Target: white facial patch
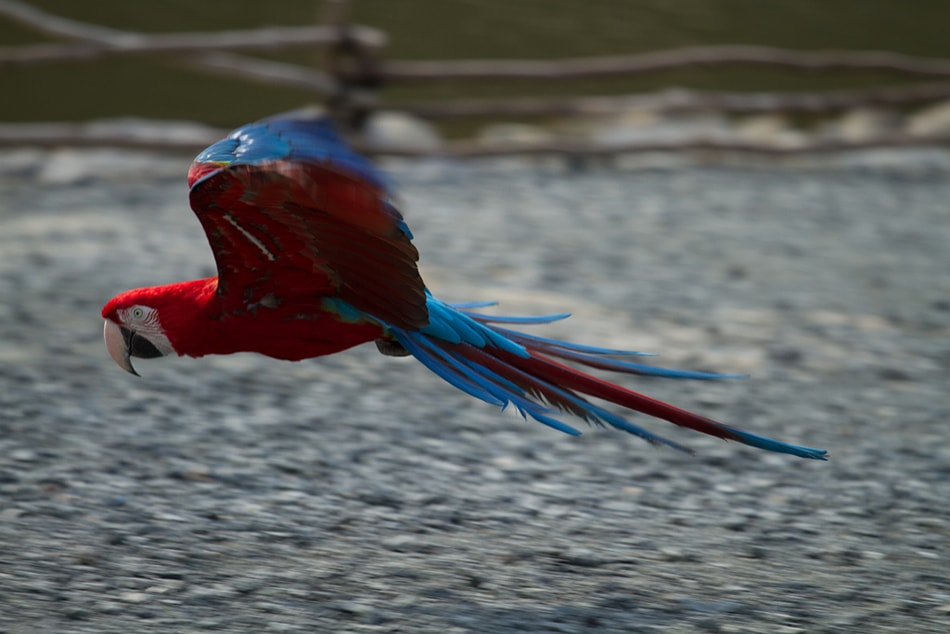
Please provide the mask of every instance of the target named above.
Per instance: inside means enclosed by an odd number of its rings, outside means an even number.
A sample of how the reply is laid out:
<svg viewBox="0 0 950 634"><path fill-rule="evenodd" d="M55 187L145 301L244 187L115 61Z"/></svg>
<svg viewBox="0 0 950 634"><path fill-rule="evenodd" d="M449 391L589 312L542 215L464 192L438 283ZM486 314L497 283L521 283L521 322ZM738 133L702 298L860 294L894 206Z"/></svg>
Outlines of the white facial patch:
<svg viewBox="0 0 950 634"><path fill-rule="evenodd" d="M153 308L142 305L136 305L120 311L120 317L123 324L134 332L146 338L158 350L164 355L169 355L175 351L159 320L158 311Z"/></svg>

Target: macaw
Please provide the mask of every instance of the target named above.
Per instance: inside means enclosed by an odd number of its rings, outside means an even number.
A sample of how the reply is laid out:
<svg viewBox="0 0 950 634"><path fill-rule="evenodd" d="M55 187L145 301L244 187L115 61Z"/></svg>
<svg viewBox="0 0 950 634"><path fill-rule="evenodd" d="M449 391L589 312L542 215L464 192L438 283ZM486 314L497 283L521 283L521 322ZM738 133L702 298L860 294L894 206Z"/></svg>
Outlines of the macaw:
<svg viewBox="0 0 950 634"><path fill-rule="evenodd" d="M194 357L250 351L278 359L295 361L335 353L372 340L384 355L412 356L447 382L474 397L503 408L511 404L522 414L570 435L581 433L555 416L555 410L598 425L609 425L654 443L688 451L678 443L668 440L585 398L594 397L710 435L770 451L824 461L825 450L793 445L729 426L628 389L576 369L568 363L627 374L690 379L713 379L734 376L663 368L631 362L630 357L641 353L583 345L530 334L511 328L565 319L569 314L534 316L497 316L475 311L492 303L448 304L431 295L420 275L411 231L392 200L390 189L380 170L342 141L328 118L284 115L243 126L197 155L188 173L190 204L206 233L216 262L217 276L124 292L111 299L102 310L106 348L119 367L135 375L132 358L153 358L174 354Z"/></svg>

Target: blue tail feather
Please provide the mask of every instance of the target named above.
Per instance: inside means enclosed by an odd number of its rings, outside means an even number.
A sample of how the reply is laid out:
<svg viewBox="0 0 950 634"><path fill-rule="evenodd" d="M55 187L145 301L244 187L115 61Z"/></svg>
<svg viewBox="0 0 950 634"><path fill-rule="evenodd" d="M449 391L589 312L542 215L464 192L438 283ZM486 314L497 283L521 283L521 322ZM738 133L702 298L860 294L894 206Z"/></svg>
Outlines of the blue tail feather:
<svg viewBox="0 0 950 634"><path fill-rule="evenodd" d="M741 430L731 426L727 426L736 436L739 441L750 446L769 451L780 453L784 453L804 458L822 460L827 460L827 451L823 449L813 448L795 445L776 440L765 436Z"/></svg>
<svg viewBox="0 0 950 634"><path fill-rule="evenodd" d="M527 325L551 323L569 318L571 313L563 313L533 316L492 316L465 310L464 314L482 323L503 323Z"/></svg>
<svg viewBox="0 0 950 634"><path fill-rule="evenodd" d="M489 326L495 331L513 340L541 347L575 351L581 353L602 356L658 356L655 353L598 347L559 340L494 326Z"/></svg>
<svg viewBox="0 0 950 634"><path fill-rule="evenodd" d="M593 404L567 389L532 375L521 369L505 363L506 370L519 378L529 385L534 385L544 389L546 393L558 396L563 402L574 406L581 413L577 414L589 422L600 424L608 424L633 434L655 444L663 444L682 451L691 452L684 447L633 424L619 416Z"/></svg>
<svg viewBox="0 0 950 634"><path fill-rule="evenodd" d="M533 335L492 325L498 323L527 325L545 323L566 318L566 313L533 317L482 315L464 309L492 305L486 302L446 304L428 295L430 323L417 331L390 327L391 334L405 349L432 371L457 388L479 399L502 408L512 404L521 414L565 433L577 436L578 430L552 416L553 408L596 424L607 424L652 442L688 452L683 446L633 424L625 418L592 403L581 395L595 396L701 432L766 450L819 460L827 459L827 451L794 445L728 426L602 380L554 361L552 356L599 369L629 374L682 379L713 379L736 378L742 375L680 370L645 365L608 357L649 354L579 344Z"/></svg>
<svg viewBox="0 0 950 634"><path fill-rule="evenodd" d="M493 301L473 301L471 302L451 303L447 303L450 307L460 310L464 310L472 308L479 308L497 306L499 302Z"/></svg>
<svg viewBox="0 0 950 634"><path fill-rule="evenodd" d="M485 402L502 407L506 406L507 402L494 396L491 392L484 390L468 378L453 364L446 363L444 356L441 360L436 357L421 345L422 341L417 341L418 337L411 337L407 332L394 328L393 332L401 345L428 368L455 387Z"/></svg>
<svg viewBox="0 0 950 634"><path fill-rule="evenodd" d="M482 366L475 365L462 358L455 357L420 332L415 332L393 329L393 333L399 342L429 369L459 389L488 403L499 406L503 409L509 404L514 405L523 416L530 416L536 420L557 430L570 435L581 435L578 430L548 415L551 409L525 397L525 391L507 379Z"/></svg>
<svg viewBox="0 0 950 634"><path fill-rule="evenodd" d="M569 349L559 348L544 348L545 352L563 358L579 362L589 366L611 371L665 378L704 380L712 380L736 378L746 378L741 374L727 374L684 370L639 364L613 359L608 359L591 354L584 354L575 352Z"/></svg>

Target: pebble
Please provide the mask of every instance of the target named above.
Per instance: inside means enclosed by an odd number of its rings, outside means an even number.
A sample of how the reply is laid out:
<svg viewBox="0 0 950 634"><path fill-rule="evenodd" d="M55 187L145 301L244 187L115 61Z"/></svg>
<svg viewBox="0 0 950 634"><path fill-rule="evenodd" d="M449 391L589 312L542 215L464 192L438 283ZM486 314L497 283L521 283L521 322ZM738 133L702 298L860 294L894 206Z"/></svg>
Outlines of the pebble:
<svg viewBox="0 0 950 634"><path fill-rule="evenodd" d="M919 136L945 136L950 135L950 100L925 107L909 116L906 126L908 133Z"/></svg>
<svg viewBox="0 0 950 634"><path fill-rule="evenodd" d="M29 449L15 449L9 453L9 458L14 461L21 462L32 462L38 459L38 453Z"/></svg>
<svg viewBox="0 0 950 634"><path fill-rule="evenodd" d="M125 592L121 594L119 598L123 601L129 603L141 603L146 601L150 598L148 593L144 592L139 592L136 591L132 592Z"/></svg>

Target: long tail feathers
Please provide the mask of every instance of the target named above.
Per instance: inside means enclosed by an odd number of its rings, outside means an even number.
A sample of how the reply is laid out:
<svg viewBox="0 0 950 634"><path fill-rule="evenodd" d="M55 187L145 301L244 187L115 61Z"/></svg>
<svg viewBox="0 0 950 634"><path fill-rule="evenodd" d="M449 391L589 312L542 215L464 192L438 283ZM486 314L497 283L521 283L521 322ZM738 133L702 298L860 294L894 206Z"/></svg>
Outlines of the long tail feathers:
<svg viewBox="0 0 950 634"><path fill-rule="evenodd" d="M565 433L579 435L578 430L553 417L555 410L574 415L590 423L612 426L654 443L689 452L685 447L655 434L585 399L584 395L604 400L699 432L766 450L813 459L827 460L826 450L793 445L741 430L627 389L565 365L559 359L598 369L630 374L676 378L705 379L735 378L741 375L685 371L644 365L610 357L649 354L581 345L533 335L492 325L498 323L523 325L545 323L566 318L566 314L526 317L490 316L465 310L492 304L480 303L448 305L429 297L430 325L417 332L393 328L392 332L401 345L431 370L457 388L477 398L503 408L511 403L523 414Z"/></svg>

